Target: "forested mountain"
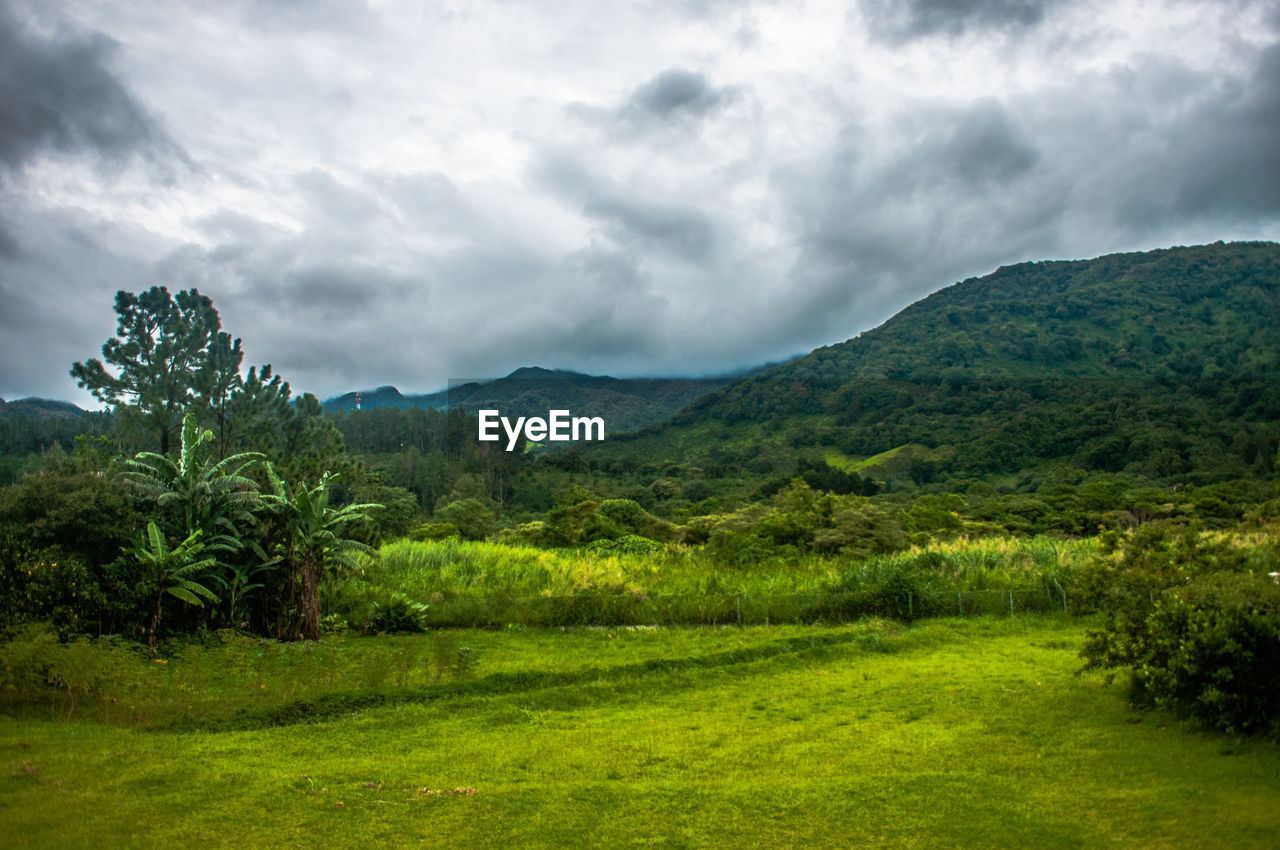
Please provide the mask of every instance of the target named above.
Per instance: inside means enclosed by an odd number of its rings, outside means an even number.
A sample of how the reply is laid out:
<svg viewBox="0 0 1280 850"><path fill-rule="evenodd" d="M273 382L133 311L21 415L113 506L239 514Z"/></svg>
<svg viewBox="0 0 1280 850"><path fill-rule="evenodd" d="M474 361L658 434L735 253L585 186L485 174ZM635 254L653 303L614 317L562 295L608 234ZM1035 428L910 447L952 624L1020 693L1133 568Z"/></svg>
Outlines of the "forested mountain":
<svg viewBox="0 0 1280 850"><path fill-rule="evenodd" d="M78 419L86 415L86 411L71 403L34 397L7 402L0 397L0 418L6 418L15 415L22 415L32 419L52 418L63 419Z"/></svg>
<svg viewBox="0 0 1280 850"><path fill-rule="evenodd" d="M1022 263L952 285L910 306L876 329L706 395L661 425L582 449L585 457L633 462L683 461L716 471L763 465L782 471L800 455L821 456L837 468L895 469L919 482L1014 472L1052 461L1085 469L1192 481L1274 474L1280 435L1280 245L1273 243L1220 244L1105 256L1091 260Z"/></svg>
<svg viewBox="0 0 1280 850"><path fill-rule="evenodd" d="M472 414L481 409L499 409L504 416L546 416L550 409L568 409L576 416L602 416L609 433L634 430L666 419L697 398L730 382L731 376L689 379L684 378L624 379L536 367L522 367L499 379L464 383L433 394L406 396L390 385L359 394L361 409L368 410L379 407L438 409L459 408ZM324 406L329 413L355 409L357 393L353 392L328 400Z"/></svg>
<svg viewBox="0 0 1280 850"><path fill-rule="evenodd" d="M56 445L69 449L75 445L76 438L83 434L102 434L110 430L110 416L104 413L86 411L70 403L33 397L10 402L0 399L0 486L14 483L28 467L32 466L40 454L50 450Z"/></svg>

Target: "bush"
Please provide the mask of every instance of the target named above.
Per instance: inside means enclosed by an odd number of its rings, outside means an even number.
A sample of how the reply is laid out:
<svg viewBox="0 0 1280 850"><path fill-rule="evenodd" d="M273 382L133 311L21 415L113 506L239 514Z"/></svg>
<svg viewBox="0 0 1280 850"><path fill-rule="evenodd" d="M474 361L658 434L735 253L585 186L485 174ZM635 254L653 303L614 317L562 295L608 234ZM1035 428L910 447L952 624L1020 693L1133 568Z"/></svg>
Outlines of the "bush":
<svg viewBox="0 0 1280 850"><path fill-rule="evenodd" d="M410 534L411 539L418 541L443 540L451 537L455 538L460 537L460 532L457 526L450 522L435 522L422 524Z"/></svg>
<svg viewBox="0 0 1280 850"><path fill-rule="evenodd" d="M1122 628L1091 632L1083 653L1087 667L1128 667L1131 671L1131 702L1140 707L1166 709L1228 732L1280 735L1280 680L1274 674L1280 667L1280 588L1270 577L1249 574L1215 573L1197 579L1188 586L1167 591L1145 618L1121 621Z"/></svg>
<svg viewBox="0 0 1280 850"><path fill-rule="evenodd" d="M108 603L107 597L95 576L78 557L66 553L56 547L32 551L19 546L0 546L0 623L13 623L25 621L46 621L52 623L62 635L100 629Z"/></svg>
<svg viewBox="0 0 1280 850"><path fill-rule="evenodd" d="M426 630L428 606L413 600L401 593L393 592L385 599L373 603L368 625L371 631L391 633L406 632L420 632Z"/></svg>
<svg viewBox="0 0 1280 850"><path fill-rule="evenodd" d="M602 554L613 554L646 555L662 551L665 545L632 533L613 539L602 539L594 541L583 548L588 552Z"/></svg>
<svg viewBox="0 0 1280 850"><path fill-rule="evenodd" d="M482 540L493 534L496 526L496 518L492 510L482 502L474 498L467 498L452 502L437 511L437 514L442 521L453 525L465 540Z"/></svg>
<svg viewBox="0 0 1280 850"><path fill-rule="evenodd" d="M1193 526L1179 528L1166 524L1149 524L1126 536L1104 535L1104 545L1113 551L1085 567L1077 584L1076 605L1079 612L1106 611L1106 627L1089 633L1083 653L1086 668L1129 669L1132 703L1140 707L1166 709L1223 730L1248 733L1280 733L1280 687L1273 674L1280 661L1280 588L1266 573L1277 568L1276 545L1240 546L1227 537L1203 534Z"/></svg>

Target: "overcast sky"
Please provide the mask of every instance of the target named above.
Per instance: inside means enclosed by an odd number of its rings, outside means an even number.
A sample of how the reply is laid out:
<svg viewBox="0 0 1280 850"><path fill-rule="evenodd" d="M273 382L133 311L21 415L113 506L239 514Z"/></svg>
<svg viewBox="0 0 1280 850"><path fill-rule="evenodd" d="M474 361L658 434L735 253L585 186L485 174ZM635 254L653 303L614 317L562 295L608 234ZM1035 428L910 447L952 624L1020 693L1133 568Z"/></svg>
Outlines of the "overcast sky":
<svg viewBox="0 0 1280 850"><path fill-rule="evenodd" d="M246 365L269 362L299 391L325 396L390 383L412 393L441 389L448 379L496 376L528 364L623 376L715 373L789 356L852 337L940 287L1009 263L1225 240L1280 238L1280 6L1270 2L1079 2L1072 0L865 0L859 3L678 0L437 3L275 0L89 2L0 0L0 397L40 395L97 407L67 374L72 362L96 356L115 328L113 293L161 284L211 295L227 331L244 339Z"/></svg>

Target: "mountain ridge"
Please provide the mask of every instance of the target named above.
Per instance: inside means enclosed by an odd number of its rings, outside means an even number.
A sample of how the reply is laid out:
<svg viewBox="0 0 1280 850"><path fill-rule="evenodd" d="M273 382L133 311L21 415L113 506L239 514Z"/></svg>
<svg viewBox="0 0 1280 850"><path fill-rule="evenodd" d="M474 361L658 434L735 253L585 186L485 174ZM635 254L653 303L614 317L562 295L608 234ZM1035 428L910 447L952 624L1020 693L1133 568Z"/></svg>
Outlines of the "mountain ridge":
<svg viewBox="0 0 1280 850"><path fill-rule="evenodd" d="M898 462L918 467L912 477L923 483L935 477L1013 472L1053 460L1084 469L1130 470L1158 476L1206 473L1212 468L1273 472L1280 425L1280 246L1271 241L1168 248L1075 260L1024 262L943 287L871 330L706 394L665 422L584 450L587 458L608 455L638 462L663 460L742 468L761 454L781 456L771 462L773 471L784 474L800 454L823 456L836 463L850 463L914 444Z"/></svg>
<svg viewBox="0 0 1280 850"><path fill-rule="evenodd" d="M507 416L545 416L550 409L570 409L575 415L604 416L610 432L633 430L668 418L693 400L734 380L736 375L770 367L766 365L736 373L698 378L619 378L537 366L521 366L501 378L460 383L438 392L406 396L393 386L383 386L375 390L345 393L325 401L322 405L330 414L355 410L358 396L362 411L383 407L434 409L459 408L469 413L488 408L500 409Z"/></svg>

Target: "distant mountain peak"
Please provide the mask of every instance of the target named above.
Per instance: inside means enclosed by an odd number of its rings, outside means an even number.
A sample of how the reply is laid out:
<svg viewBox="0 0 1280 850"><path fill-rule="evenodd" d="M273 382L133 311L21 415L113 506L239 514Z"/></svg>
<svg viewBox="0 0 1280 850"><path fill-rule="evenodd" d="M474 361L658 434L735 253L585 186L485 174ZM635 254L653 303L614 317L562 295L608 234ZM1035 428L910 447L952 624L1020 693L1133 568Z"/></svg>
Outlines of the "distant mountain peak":
<svg viewBox="0 0 1280 850"><path fill-rule="evenodd" d="M571 370L559 369L549 369L537 366L525 366L517 369L507 375L504 379L533 380L551 380L571 378L584 378L592 376Z"/></svg>
<svg viewBox="0 0 1280 850"><path fill-rule="evenodd" d="M85 415L86 411L73 404L67 402L36 397L30 397L8 402L0 397L0 417L15 414L20 414L36 418L77 418Z"/></svg>

